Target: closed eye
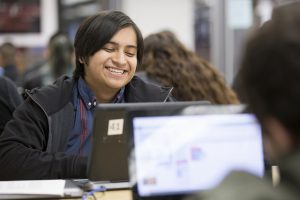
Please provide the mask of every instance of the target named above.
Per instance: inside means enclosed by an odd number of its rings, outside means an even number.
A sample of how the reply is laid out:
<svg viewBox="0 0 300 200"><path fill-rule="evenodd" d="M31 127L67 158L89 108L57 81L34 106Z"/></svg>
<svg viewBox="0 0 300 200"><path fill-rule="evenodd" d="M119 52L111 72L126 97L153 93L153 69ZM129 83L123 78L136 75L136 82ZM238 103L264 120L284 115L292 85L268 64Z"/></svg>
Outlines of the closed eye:
<svg viewBox="0 0 300 200"><path fill-rule="evenodd" d="M114 52L116 50L114 48L110 48L104 47L103 49L108 52Z"/></svg>
<svg viewBox="0 0 300 200"><path fill-rule="evenodd" d="M126 52L125 54L129 57L134 57L136 55L133 53Z"/></svg>

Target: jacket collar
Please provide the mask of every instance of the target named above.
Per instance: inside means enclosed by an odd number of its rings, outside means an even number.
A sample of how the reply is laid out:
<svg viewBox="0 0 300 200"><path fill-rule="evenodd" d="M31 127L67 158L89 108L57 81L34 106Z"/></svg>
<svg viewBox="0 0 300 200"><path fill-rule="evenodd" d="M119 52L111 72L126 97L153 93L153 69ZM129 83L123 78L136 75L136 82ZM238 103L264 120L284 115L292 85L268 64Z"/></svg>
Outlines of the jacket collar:
<svg viewBox="0 0 300 200"><path fill-rule="evenodd" d="M125 91L125 101L128 102L163 102L168 101L171 97L171 93L173 88L165 87L163 87L149 83L147 83L140 78L136 76L134 76L132 80L131 80L129 84L127 84Z"/></svg>
<svg viewBox="0 0 300 200"><path fill-rule="evenodd" d="M39 89L34 89L27 92L27 96L28 95L49 115L54 112L55 112L60 109L70 101L70 98L72 93L72 89L74 85L75 81L75 79L67 76L63 76L59 78L52 84L44 87L42 87Z"/></svg>
<svg viewBox="0 0 300 200"><path fill-rule="evenodd" d="M54 84L43 87L39 89L34 89L26 93L49 115L61 109L65 105L69 102L72 94L72 90L75 83L75 79L67 76L62 76L54 82ZM140 77L134 76L132 80L125 86L125 92L124 96L125 98L125 102L163 102L168 101L172 99L171 94L172 88L167 87L163 87L148 83L144 82Z"/></svg>

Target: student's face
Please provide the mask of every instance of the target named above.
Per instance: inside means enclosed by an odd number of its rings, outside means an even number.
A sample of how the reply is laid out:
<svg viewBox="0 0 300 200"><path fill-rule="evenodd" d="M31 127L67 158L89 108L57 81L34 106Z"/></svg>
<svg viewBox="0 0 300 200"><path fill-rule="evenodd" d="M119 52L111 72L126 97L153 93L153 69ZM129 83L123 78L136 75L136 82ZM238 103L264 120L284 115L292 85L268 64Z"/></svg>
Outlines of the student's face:
<svg viewBox="0 0 300 200"><path fill-rule="evenodd" d="M108 43L103 46L103 48L98 51L92 56L90 57L86 66L85 67L85 79L87 83L91 86L95 87L100 91L117 91L124 86L131 80L135 73L137 65L137 39L135 31L132 27L127 27L118 31L111 39Z"/></svg>

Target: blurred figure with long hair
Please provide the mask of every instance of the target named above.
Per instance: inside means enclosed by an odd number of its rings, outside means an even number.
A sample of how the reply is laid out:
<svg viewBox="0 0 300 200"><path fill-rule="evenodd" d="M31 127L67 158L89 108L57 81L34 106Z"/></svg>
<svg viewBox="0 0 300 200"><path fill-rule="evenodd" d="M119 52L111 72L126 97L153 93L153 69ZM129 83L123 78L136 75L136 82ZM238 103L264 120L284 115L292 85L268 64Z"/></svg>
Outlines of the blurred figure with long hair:
<svg viewBox="0 0 300 200"><path fill-rule="evenodd" d="M73 45L71 41L65 33L61 32L57 32L50 38L49 43L47 49L47 60L43 63L37 65L28 71L25 76L23 85L24 89L32 89L36 87L40 87L46 85L52 84L56 79L62 75L67 75L72 76L74 69L74 50Z"/></svg>
<svg viewBox="0 0 300 200"><path fill-rule="evenodd" d="M164 31L156 33L150 35L144 39L145 46L143 62L142 63L137 74L152 82L156 83L163 86L173 86L173 96L179 101L203 100L207 100L214 104L235 104L239 102L235 93L226 83L222 75L209 63L194 52L187 49L177 38L171 31Z"/></svg>

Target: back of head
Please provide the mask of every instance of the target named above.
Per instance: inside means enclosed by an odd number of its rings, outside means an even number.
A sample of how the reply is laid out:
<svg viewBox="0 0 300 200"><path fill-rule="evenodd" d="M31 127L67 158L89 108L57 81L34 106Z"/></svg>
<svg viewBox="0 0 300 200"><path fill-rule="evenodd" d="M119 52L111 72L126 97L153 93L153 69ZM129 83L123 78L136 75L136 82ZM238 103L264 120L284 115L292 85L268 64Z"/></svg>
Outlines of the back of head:
<svg viewBox="0 0 300 200"><path fill-rule="evenodd" d="M163 31L147 36L144 40L145 45L143 62L140 70L144 70L150 79L154 79L154 81L164 86L174 86L173 94L176 99L181 101L202 100L207 100L215 104L223 104L238 103L238 99L232 90L227 86L223 77L217 70L206 61L196 54L196 53L189 50L183 45L171 31Z"/></svg>
<svg viewBox="0 0 300 200"><path fill-rule="evenodd" d="M119 11L103 11L89 17L82 22L76 34L74 44L75 48L76 64L76 68L74 73L74 77L77 78L80 76L84 77L84 65L80 60L84 63L88 62L89 57L93 55L102 48L105 44L109 42L112 37L120 30L127 27L132 27L136 33L137 41L137 60L139 65L142 59L143 51L143 38L141 33L139 29L133 21L125 14Z"/></svg>
<svg viewBox="0 0 300 200"><path fill-rule="evenodd" d="M144 50L144 58L143 65L137 70L145 70L147 71L151 65L153 61L153 59L156 59L161 60L156 62L166 62L165 60L170 58L177 57L181 59L188 57L189 51L177 38L175 34L173 32L166 30L167 31L163 31L149 35L144 40L145 49Z"/></svg>
<svg viewBox="0 0 300 200"><path fill-rule="evenodd" d="M242 64L241 72L241 84L250 107L261 121L268 116L274 117L278 120L292 133L300 133L300 77L300 11L300 3L293 3L275 9L271 20L264 25L253 37L248 43Z"/></svg>

